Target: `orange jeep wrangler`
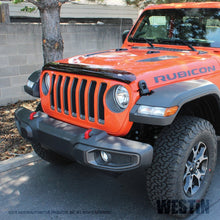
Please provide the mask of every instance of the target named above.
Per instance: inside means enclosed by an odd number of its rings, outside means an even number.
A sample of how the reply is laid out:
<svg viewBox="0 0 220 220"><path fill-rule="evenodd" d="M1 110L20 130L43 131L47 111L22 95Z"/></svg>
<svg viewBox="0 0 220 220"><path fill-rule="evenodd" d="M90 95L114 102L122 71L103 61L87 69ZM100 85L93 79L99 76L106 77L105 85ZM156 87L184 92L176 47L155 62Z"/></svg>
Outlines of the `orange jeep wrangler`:
<svg viewBox="0 0 220 220"><path fill-rule="evenodd" d="M66 163L75 161L84 165L104 170L122 172L142 167L146 170L148 195L153 205L157 207L160 201L179 201L182 213L168 212L175 215L192 212L192 207L188 208L186 201L191 200L197 201L203 199L211 181L216 164L217 156L217 140L216 135L220 135L220 3L214 2L207 3L183 3L147 6L131 30L123 33L123 44L121 48L73 57L47 64L42 69L31 74L25 87L25 91L35 97L40 97L41 101L35 112L22 108L18 109L15 115L17 128L22 136L32 142L35 152L44 160L54 163Z"/></svg>

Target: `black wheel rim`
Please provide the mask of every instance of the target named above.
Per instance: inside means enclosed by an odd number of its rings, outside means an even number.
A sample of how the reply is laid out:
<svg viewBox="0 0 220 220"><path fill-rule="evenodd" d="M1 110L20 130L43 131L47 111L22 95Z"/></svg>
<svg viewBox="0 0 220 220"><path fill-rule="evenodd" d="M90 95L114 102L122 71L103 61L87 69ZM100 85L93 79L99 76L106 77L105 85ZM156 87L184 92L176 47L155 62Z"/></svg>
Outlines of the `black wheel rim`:
<svg viewBox="0 0 220 220"><path fill-rule="evenodd" d="M191 152L188 158L186 163L185 168L183 179L183 187L184 191L187 196L193 196L200 188L202 184L208 168L208 150L206 144L202 142L199 142L198 144L193 147Z"/></svg>

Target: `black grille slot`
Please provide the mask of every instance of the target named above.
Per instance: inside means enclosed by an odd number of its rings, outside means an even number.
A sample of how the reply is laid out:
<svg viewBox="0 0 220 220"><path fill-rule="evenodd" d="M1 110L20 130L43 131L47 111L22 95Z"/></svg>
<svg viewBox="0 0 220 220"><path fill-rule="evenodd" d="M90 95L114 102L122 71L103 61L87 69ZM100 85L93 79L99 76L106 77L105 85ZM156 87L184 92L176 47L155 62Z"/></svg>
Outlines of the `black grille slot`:
<svg viewBox="0 0 220 220"><path fill-rule="evenodd" d="M58 79L56 91L57 105L57 109L60 113L61 111L61 96L60 91L61 87L60 89L62 80L63 77L61 76L59 76Z"/></svg>
<svg viewBox="0 0 220 220"><path fill-rule="evenodd" d="M70 77L66 77L63 89L63 93L64 107L64 112L65 114L69 114L68 107L68 87L70 79Z"/></svg>
<svg viewBox="0 0 220 220"><path fill-rule="evenodd" d="M78 78L74 78L71 89L71 102L72 112L72 116L76 117L76 89L78 81Z"/></svg>
<svg viewBox="0 0 220 220"><path fill-rule="evenodd" d="M82 80L79 93L79 103L80 107L79 105L80 113L80 118L85 119L85 89L87 82L87 80Z"/></svg>
<svg viewBox="0 0 220 220"><path fill-rule="evenodd" d="M52 82L51 86L50 99L51 107L54 111L54 84L56 76L54 75L52 75Z"/></svg>
<svg viewBox="0 0 220 220"><path fill-rule="evenodd" d="M107 88L107 83L103 82L99 84L95 79L91 80L86 79L79 76L65 76L52 74L51 79L51 87L49 97L50 95L50 105L52 110L56 110L61 113L66 115L72 115L73 117L82 119L94 123L96 122L100 124L105 124L104 96Z"/></svg>
<svg viewBox="0 0 220 220"><path fill-rule="evenodd" d="M89 110L88 108L89 120L93 122L94 122L94 98L95 90L97 83L94 81L92 81L90 85L88 97L88 106Z"/></svg>
<svg viewBox="0 0 220 220"><path fill-rule="evenodd" d="M98 101L98 119L99 123L104 124L104 106L103 99L104 95L107 85L106 83L101 83L100 90L99 88Z"/></svg>

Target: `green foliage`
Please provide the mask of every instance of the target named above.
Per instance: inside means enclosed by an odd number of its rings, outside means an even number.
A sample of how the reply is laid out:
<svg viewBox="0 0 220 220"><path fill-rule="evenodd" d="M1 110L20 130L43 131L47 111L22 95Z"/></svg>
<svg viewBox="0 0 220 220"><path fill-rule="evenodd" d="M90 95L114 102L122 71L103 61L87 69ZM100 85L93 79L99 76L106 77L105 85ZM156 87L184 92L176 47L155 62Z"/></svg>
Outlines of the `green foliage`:
<svg viewBox="0 0 220 220"><path fill-rule="evenodd" d="M144 2L140 0L126 0L126 3L129 5L134 5L138 7L140 2Z"/></svg>
<svg viewBox="0 0 220 220"><path fill-rule="evenodd" d="M20 10L24 12L29 12L30 13L36 10L36 7L31 7L26 6Z"/></svg>
<svg viewBox="0 0 220 220"><path fill-rule="evenodd" d="M30 13L36 10L36 7L32 7L26 6L25 7L21 9L21 11ZM16 4L22 3L26 1L24 0L13 0L13 3Z"/></svg>
<svg viewBox="0 0 220 220"><path fill-rule="evenodd" d="M101 4L105 1L103 0L97 0L98 5L99 4Z"/></svg>
<svg viewBox="0 0 220 220"><path fill-rule="evenodd" d="M24 2L24 0L13 0L13 3L16 4Z"/></svg>

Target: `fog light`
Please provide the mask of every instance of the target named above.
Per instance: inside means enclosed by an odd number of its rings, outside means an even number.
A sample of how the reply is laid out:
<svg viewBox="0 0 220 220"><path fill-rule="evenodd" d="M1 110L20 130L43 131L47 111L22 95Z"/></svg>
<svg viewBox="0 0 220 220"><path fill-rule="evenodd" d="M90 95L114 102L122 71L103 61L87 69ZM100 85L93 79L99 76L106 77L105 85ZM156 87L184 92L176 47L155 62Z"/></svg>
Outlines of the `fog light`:
<svg viewBox="0 0 220 220"><path fill-rule="evenodd" d="M111 155L109 153L102 151L101 150L100 154L103 161L107 163L108 161L109 163L111 159Z"/></svg>

